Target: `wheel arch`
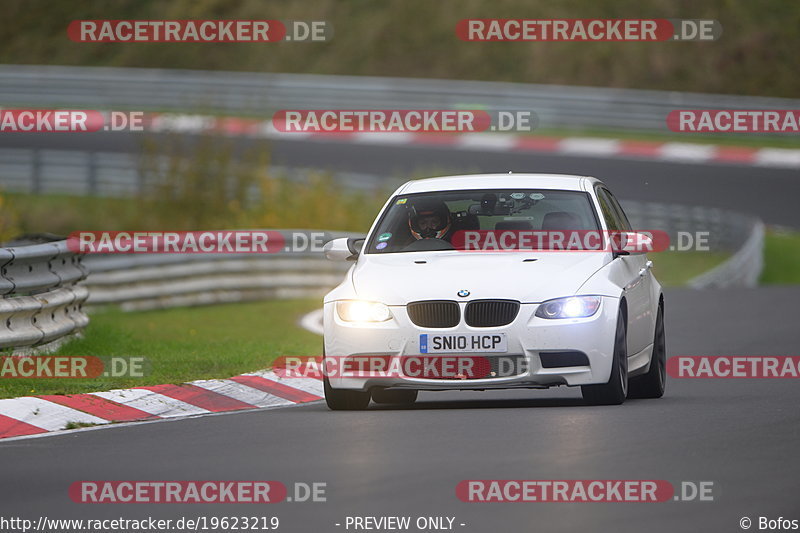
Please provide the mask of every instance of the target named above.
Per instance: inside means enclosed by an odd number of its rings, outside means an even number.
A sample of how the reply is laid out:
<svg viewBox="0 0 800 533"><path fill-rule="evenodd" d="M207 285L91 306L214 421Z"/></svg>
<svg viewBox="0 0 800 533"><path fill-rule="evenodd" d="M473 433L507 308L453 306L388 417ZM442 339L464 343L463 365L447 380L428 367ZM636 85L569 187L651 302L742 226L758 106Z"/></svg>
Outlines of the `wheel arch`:
<svg viewBox="0 0 800 533"><path fill-rule="evenodd" d="M627 301L625 295L623 294L620 298L620 300L619 307L623 314L623 317L625 321L626 327L627 329L628 323L628 314Z"/></svg>

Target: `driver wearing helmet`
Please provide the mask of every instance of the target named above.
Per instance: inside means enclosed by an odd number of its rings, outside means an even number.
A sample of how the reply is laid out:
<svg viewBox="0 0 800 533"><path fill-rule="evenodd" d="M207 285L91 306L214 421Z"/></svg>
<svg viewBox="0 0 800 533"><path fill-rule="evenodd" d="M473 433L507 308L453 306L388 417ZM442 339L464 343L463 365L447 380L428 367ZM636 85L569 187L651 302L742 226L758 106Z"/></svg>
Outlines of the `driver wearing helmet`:
<svg viewBox="0 0 800 533"><path fill-rule="evenodd" d="M409 212L408 224L411 234L416 240L427 239L444 239L447 235L451 228L451 215L449 210L444 202L435 202L433 203L422 203L419 205L412 206Z"/></svg>

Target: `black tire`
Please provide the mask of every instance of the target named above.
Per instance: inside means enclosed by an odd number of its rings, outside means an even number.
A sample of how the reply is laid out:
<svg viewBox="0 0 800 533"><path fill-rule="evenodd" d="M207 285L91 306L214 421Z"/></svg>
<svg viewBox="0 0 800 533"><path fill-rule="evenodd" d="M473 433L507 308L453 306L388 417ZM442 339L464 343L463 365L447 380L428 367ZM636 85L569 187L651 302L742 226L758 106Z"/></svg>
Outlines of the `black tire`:
<svg viewBox="0 0 800 533"><path fill-rule="evenodd" d="M336 389L332 388L327 375L323 373L323 386L326 403L329 409L334 410L363 410L367 408L369 404L371 395L369 391L363 391L340 389ZM325 352L325 344L323 339L323 368L325 368L324 362Z"/></svg>
<svg viewBox="0 0 800 533"><path fill-rule="evenodd" d="M666 379L666 353L664 323L662 306L659 305L654 336L653 351L650 367L647 373L632 379L630 383L629 397L634 398L652 399L662 397L665 391Z"/></svg>
<svg viewBox="0 0 800 533"><path fill-rule="evenodd" d="M623 403L626 399L628 387L628 372L626 326L625 317L620 307L618 315L614 347L614 359L611 374L608 382L604 384L586 385L581 387L583 399L591 405L618 405Z"/></svg>
<svg viewBox="0 0 800 533"><path fill-rule="evenodd" d="M389 390L382 388L376 388L371 390L372 399L375 403L382 404L411 405L416 401L418 394L418 390Z"/></svg>
<svg viewBox="0 0 800 533"><path fill-rule="evenodd" d="M370 400L370 391L363 391L340 389L336 389L332 388L327 376L323 376L324 393L327 406L332 410L363 410L368 407Z"/></svg>

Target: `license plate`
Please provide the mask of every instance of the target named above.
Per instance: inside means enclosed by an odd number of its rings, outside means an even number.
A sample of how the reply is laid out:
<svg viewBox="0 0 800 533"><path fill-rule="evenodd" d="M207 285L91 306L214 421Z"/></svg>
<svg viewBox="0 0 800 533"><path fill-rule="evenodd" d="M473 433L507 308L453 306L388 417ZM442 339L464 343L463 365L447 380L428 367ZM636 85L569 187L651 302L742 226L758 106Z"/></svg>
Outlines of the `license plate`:
<svg viewBox="0 0 800 533"><path fill-rule="evenodd" d="M496 333L492 334L420 334L420 353L503 353L507 352L507 339L505 333Z"/></svg>

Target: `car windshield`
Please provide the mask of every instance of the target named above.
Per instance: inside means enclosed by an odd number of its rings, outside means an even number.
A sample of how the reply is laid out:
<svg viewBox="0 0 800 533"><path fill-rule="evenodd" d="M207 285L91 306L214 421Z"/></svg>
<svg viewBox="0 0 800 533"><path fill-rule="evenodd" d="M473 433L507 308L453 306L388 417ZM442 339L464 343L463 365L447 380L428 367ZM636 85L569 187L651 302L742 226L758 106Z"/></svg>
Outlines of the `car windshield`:
<svg viewBox="0 0 800 533"><path fill-rule="evenodd" d="M599 230L598 222L588 194L584 192L540 189L483 189L460 191L442 191L396 196L385 211L365 247L365 253L372 254L455 249L451 241L457 232L475 230L511 231L538 231Z"/></svg>

